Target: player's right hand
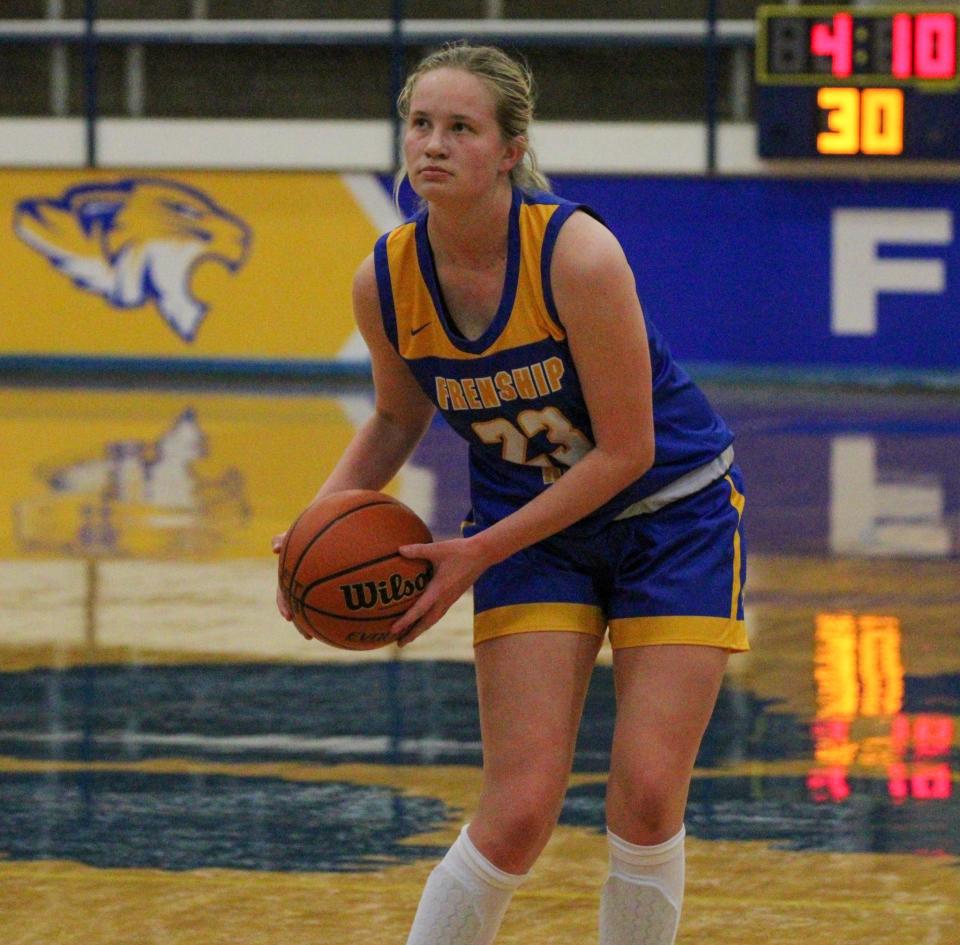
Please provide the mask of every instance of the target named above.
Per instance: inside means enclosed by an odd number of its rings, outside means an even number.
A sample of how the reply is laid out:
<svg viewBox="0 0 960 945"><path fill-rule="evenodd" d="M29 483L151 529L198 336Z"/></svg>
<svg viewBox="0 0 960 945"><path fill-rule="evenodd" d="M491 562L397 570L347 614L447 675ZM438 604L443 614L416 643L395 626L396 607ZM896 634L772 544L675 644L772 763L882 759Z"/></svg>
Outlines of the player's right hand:
<svg viewBox="0 0 960 945"><path fill-rule="evenodd" d="M278 609L282 617L288 621L292 621L292 613L285 597L278 583L276 594L276 600ZM286 532L273 536L271 543L273 553L279 554L286 534Z"/></svg>

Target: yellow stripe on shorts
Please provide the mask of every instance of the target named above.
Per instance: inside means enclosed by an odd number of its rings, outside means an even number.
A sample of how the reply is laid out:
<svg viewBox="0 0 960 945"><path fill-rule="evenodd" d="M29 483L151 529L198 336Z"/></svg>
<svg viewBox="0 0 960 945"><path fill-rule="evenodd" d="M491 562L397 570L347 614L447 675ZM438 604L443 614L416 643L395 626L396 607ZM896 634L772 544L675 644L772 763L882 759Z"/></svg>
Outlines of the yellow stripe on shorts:
<svg viewBox="0 0 960 945"><path fill-rule="evenodd" d="M640 617L616 618L610 621L610 641L614 650L637 646L660 645L707 645L738 652L750 650L744 621L731 618L696 616L650 616Z"/></svg>
<svg viewBox="0 0 960 945"><path fill-rule="evenodd" d="M739 526L741 521L746 497L738 491L731 477L727 475L723 477L730 486L731 490L730 502L738 514L738 523L734 533L734 552L731 608L730 615L731 619L736 619L741 588L740 572L741 568L741 543Z"/></svg>
<svg viewBox="0 0 960 945"><path fill-rule="evenodd" d="M512 605L493 608L476 614L474 620L474 645L499 637L518 633L552 631L583 633L600 637L604 635L606 625L601 608L587 604L550 602Z"/></svg>

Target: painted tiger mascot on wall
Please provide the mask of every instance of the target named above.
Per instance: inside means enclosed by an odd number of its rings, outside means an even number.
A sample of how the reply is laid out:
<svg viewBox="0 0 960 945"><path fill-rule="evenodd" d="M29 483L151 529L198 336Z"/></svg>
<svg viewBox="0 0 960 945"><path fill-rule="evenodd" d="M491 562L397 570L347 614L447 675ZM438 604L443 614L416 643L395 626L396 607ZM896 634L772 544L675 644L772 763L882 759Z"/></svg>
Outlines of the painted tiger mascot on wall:
<svg viewBox="0 0 960 945"><path fill-rule="evenodd" d="M99 295L117 308L137 308L152 302L173 331L184 341L192 342L209 307L192 293L191 283L194 270L205 261L217 261L234 273L242 267L250 250L251 230L245 223L198 190L168 179L133 178L110 182L83 184L67 189L58 199L32 198L19 201L14 212L14 232L81 289Z"/></svg>

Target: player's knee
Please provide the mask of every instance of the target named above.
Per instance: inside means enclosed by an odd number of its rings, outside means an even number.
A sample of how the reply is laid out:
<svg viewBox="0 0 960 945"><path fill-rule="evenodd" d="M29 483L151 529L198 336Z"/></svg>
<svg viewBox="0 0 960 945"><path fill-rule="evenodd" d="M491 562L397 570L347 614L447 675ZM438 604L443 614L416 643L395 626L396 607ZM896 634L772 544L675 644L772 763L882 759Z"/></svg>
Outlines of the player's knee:
<svg viewBox="0 0 960 945"><path fill-rule="evenodd" d="M506 799L505 820L511 834L524 844L533 844L542 836L543 832L551 830L557 815L557 808L562 796L555 785L534 782L521 786Z"/></svg>
<svg viewBox="0 0 960 945"><path fill-rule="evenodd" d="M686 784L678 784L655 769L637 768L631 771L611 772L607 793L607 821L634 836L643 838L643 842L656 842L661 835L670 836L676 831L678 818L682 818L683 806L686 790Z"/></svg>
<svg viewBox="0 0 960 945"><path fill-rule="evenodd" d="M529 778L500 785L487 795L488 804L481 804L481 810L486 812L484 831L497 861L532 863L544 847L556 823L565 788L551 780Z"/></svg>

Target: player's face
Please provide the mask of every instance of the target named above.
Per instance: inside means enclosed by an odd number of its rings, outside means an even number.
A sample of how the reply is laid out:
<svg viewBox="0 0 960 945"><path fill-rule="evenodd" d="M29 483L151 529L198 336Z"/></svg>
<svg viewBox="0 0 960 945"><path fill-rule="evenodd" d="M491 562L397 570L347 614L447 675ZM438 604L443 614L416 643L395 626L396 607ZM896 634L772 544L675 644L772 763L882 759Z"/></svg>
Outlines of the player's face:
<svg viewBox="0 0 960 945"><path fill-rule="evenodd" d="M522 154L516 143L505 141L496 118L494 95L483 80L462 69L440 68L426 73L416 83L410 101L410 111L404 139L404 153L411 183L416 193L426 200L478 198L496 186L501 177L505 177Z"/></svg>

